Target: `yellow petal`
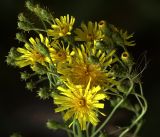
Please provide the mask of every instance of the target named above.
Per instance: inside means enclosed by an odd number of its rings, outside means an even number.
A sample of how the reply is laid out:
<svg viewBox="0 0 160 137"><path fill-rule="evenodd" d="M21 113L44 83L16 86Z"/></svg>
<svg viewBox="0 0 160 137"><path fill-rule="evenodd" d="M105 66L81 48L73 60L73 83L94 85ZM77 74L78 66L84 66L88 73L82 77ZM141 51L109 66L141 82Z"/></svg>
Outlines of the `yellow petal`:
<svg viewBox="0 0 160 137"><path fill-rule="evenodd" d="M64 115L63 117L65 121L66 121L72 117L74 113L74 111L72 110L68 110Z"/></svg>
<svg viewBox="0 0 160 137"><path fill-rule="evenodd" d="M39 34L39 35L41 42L44 42L44 38L42 34Z"/></svg>
<svg viewBox="0 0 160 137"><path fill-rule="evenodd" d="M31 37L29 40L32 45L36 45L36 44L35 40Z"/></svg>

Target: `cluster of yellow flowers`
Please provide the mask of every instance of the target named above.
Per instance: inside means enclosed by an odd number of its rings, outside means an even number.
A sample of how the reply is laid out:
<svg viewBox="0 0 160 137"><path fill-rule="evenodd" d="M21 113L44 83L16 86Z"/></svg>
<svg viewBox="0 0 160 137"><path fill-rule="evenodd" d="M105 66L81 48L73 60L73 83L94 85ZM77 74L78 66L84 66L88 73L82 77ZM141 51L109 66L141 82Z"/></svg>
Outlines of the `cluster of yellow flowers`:
<svg viewBox="0 0 160 137"><path fill-rule="evenodd" d="M20 68L30 67L34 74L22 73L21 78L27 80L36 75L38 75L39 80L35 82L31 81L27 83L27 88L31 89L38 87L40 82L44 82L45 89L40 87L38 94L40 97L45 98L52 97L57 107L54 111L59 112L63 111L63 117L66 122L71 118L70 126L77 120L82 130L86 130L87 123L92 123L95 127L99 121L98 117L99 113L105 116L105 112L100 112L99 109L103 109L107 98L108 101L111 95L118 95L122 92L125 92L128 87L128 75L132 72L133 61L127 50L127 46L135 46L134 41L129 41L133 34L128 35L127 31L120 30L103 20L97 23L89 21L88 24L82 23L80 27L74 29L75 17L68 15L55 18L45 10L39 7L39 5L33 5L29 2L26 2L26 7L40 18L45 29L36 28L23 14L19 15L18 27L25 32L29 32L29 38L23 33L19 33L16 35L18 40L24 43L24 47L12 48L7 58L7 62L12 65L17 66ZM36 37L30 37L31 33ZM47 85L44 81L48 81Z"/></svg>
<svg viewBox="0 0 160 137"><path fill-rule="evenodd" d="M51 24L52 29L47 29L46 34L39 34L39 38L35 38L31 37L24 45L25 46L21 48L17 48L17 52L21 55L15 58L15 65L21 68L29 65L36 73L37 65L38 63L46 68L47 72L51 72L50 67L53 65L56 69L56 73L59 74L59 79L64 85L59 86L56 88L60 91L53 93L54 103L60 106L56 110L56 112L64 111L67 110L64 116L64 119L67 120L74 115L74 119L78 119L82 129L85 130L86 128L86 122L90 122L94 125L97 125L98 121L97 114L97 108L104 108L104 103L100 103L99 101L108 98L108 96L103 90L107 88L112 88L116 83L114 76L111 71L111 64L116 62L116 58L113 57L115 49L106 52L96 48L97 41L103 41L105 35L102 31L103 24L95 22L96 23L89 22L87 27L83 22L81 26L82 29L78 28L75 31L76 36L74 37L75 43L68 42L69 40L64 41L64 36L67 40L68 35L72 34L71 32L75 21L74 17L68 15L66 16L61 16L60 19L56 18L54 20L55 23ZM80 44L75 42L81 41L83 42Z"/></svg>

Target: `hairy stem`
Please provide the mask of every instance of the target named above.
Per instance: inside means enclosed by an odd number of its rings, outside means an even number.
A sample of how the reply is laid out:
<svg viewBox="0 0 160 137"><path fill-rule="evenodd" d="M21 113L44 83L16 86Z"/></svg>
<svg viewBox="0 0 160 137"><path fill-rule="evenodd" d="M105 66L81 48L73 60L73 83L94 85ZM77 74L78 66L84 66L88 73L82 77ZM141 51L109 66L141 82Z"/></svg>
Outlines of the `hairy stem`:
<svg viewBox="0 0 160 137"><path fill-rule="evenodd" d="M130 82L130 84L131 84L129 89L127 93L125 95L114 108L106 119L102 124L91 136L91 137L95 137L101 130L103 127L104 129L104 127L112 117L113 115L120 106L125 100L132 90L133 89L133 85L134 85L132 80L129 78Z"/></svg>

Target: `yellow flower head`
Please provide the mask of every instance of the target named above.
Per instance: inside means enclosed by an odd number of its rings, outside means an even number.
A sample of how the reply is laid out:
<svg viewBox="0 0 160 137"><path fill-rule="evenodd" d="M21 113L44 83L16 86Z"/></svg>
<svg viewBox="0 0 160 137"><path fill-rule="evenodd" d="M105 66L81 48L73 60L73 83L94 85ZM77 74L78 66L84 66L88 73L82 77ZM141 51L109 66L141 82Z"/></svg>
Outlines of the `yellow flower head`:
<svg viewBox="0 0 160 137"><path fill-rule="evenodd" d="M99 40L103 38L104 37L101 31L98 27L97 22L93 23L90 21L89 20L88 25L87 27L83 22L81 25L81 29L79 28L76 29L75 32L77 35L76 37L75 35L75 39L76 41L80 41L93 42L95 40Z"/></svg>
<svg viewBox="0 0 160 137"><path fill-rule="evenodd" d="M99 111L97 110L100 108L104 108L104 104L102 103L100 103L100 101L105 99L107 96L104 92L100 91L102 87L98 86L90 88L90 80L85 88L81 85L75 85L69 82L67 83L65 83L67 87L67 88L62 87L58 87L59 92L60 90L59 94L54 94L53 99L54 97L54 103L58 105L59 107L54 110L57 112L65 111L65 113L63 117L65 121L66 121L71 118L78 120L78 121L80 124L82 130L86 130L86 124L87 122L91 122L95 127L99 121L97 117Z"/></svg>
<svg viewBox="0 0 160 137"><path fill-rule="evenodd" d="M37 45L38 44L42 43L43 44L45 45L43 46L49 47L49 42L48 38L44 38L42 34L39 34L40 38L39 40L39 38L33 39L32 36L29 40L29 43L25 43L24 48L17 48L17 51L22 54L22 55L16 58L16 62L15 62L17 66L19 66L21 68L26 66L31 65L32 68L34 68L34 65L37 63L41 63L39 64L45 65L45 62L48 62L49 60L47 56L43 55L40 51L40 50Z"/></svg>
<svg viewBox="0 0 160 137"><path fill-rule="evenodd" d="M60 69L59 72L63 75L62 77L66 79L67 78L73 82L74 84L78 84L87 85L88 81L89 81L90 77L94 80L91 81L91 86L99 85L103 85L105 83L106 79L107 78L105 73L102 71L101 70L100 66L96 64L82 63L73 63L71 66L66 69L60 71Z"/></svg>
<svg viewBox="0 0 160 137"><path fill-rule="evenodd" d="M92 64L87 61L87 56L86 52L83 51L83 53L78 47L76 51L75 57L72 63L67 65L65 64L57 69L60 74L62 74L62 78L65 80L68 79L72 82L77 85L87 85L90 78L92 79L91 84L91 86L100 85L105 81L105 73L103 72L98 64Z"/></svg>
<svg viewBox="0 0 160 137"><path fill-rule="evenodd" d="M49 36L53 36L55 39L61 37L68 35L72 34L71 33L72 28L75 21L75 19L72 15L70 19L69 17L69 14L66 15L68 16L61 16L60 19L56 18L55 19L55 24L54 24L50 27L52 27L52 29L48 29L47 33L48 33Z"/></svg>
<svg viewBox="0 0 160 137"><path fill-rule="evenodd" d="M67 47L66 48L63 42L60 42L56 40L51 43L50 54L52 61L57 64L58 63L63 63L67 62L71 63L72 61L72 56L73 56L75 52L74 51L70 51L69 47L70 47L69 43Z"/></svg>
<svg viewBox="0 0 160 137"><path fill-rule="evenodd" d="M81 50L80 48L76 48L75 53L75 55L72 63L67 65L65 64L57 68L57 71L63 76L61 76L63 80L69 79L71 82L77 85L87 85L90 78L92 79L91 83L91 87L99 85L102 86L110 84L110 79L112 79L110 75L105 69L105 65L108 66L112 63L112 59L109 59L110 55L105 58L105 54L102 53L102 51L97 53L97 52L94 53L96 58L97 58L98 62L96 62L90 61L91 55L88 54L83 45L81 45ZM92 51L90 52L95 52L93 51Z"/></svg>

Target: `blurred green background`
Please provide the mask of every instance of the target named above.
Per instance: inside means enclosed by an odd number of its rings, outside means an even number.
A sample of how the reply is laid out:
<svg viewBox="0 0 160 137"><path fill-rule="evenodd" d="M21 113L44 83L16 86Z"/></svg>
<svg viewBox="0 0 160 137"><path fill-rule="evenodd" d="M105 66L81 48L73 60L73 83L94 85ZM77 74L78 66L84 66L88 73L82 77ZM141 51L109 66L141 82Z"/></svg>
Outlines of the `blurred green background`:
<svg viewBox="0 0 160 137"><path fill-rule="evenodd" d="M37 0L38 3L54 12L56 17L67 14L68 13L76 17L76 22L78 25L82 21L88 22L88 20L95 21L106 20L110 23L116 26L127 30L131 33L135 33L134 37L137 43L136 47L132 48L131 51L136 59L143 51L147 51L147 57L150 62L142 77L144 92L149 104L148 112L145 117L145 122L141 132L141 137L159 137L160 109L160 79L160 10L160 0L90 0ZM55 132L54 133L46 128L45 123L48 119L53 117L59 118L54 112L52 102L53 100L43 101L36 97L36 94L30 92L25 89L25 84L20 79L20 75L18 70L6 65L5 60L9 50L13 46L18 46L19 43L15 40L15 34L17 31L17 14L27 10L24 8L25 0L1 0L0 3L0 71L0 137L7 137L13 132L19 132L26 137L43 137L60 136L60 134L65 136L63 132L59 131Z"/></svg>

